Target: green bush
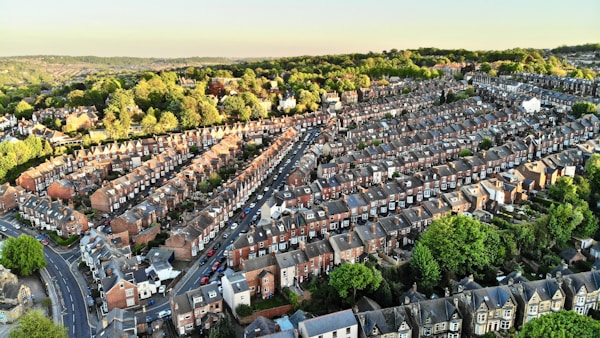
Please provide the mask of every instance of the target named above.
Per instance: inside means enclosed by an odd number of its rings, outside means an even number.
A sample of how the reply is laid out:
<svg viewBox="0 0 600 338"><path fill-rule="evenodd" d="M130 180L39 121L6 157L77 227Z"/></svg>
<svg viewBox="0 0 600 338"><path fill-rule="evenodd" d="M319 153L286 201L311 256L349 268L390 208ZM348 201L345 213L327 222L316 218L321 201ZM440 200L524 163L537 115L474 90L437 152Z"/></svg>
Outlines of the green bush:
<svg viewBox="0 0 600 338"><path fill-rule="evenodd" d="M56 231L53 231L48 233L50 237L53 241L59 245L64 246L68 246L76 241L81 237L78 235L73 235L66 239L63 238L57 235Z"/></svg>
<svg viewBox="0 0 600 338"><path fill-rule="evenodd" d="M241 304L237 306L235 310L239 317L245 317L250 315L254 312L253 311L252 307L246 304Z"/></svg>

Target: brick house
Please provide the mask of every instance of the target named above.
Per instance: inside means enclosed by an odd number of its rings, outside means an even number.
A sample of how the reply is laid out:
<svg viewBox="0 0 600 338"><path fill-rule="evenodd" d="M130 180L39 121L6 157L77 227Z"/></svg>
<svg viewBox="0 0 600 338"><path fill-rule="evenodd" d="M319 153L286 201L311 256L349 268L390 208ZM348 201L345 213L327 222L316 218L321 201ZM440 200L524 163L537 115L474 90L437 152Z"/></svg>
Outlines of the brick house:
<svg viewBox="0 0 600 338"><path fill-rule="evenodd" d="M0 215L1 215L14 208L18 207L19 198L23 191L23 187L12 187L9 183L5 183L0 186Z"/></svg>
<svg viewBox="0 0 600 338"><path fill-rule="evenodd" d="M274 254L269 254L245 260L242 268L245 273L246 278L250 291L250 295L253 296L257 294L261 295L262 299L266 299L275 292L276 283L277 269L277 261Z"/></svg>
<svg viewBox="0 0 600 338"><path fill-rule="evenodd" d="M190 334L199 328L201 332L208 332L210 328L217 324L220 319L223 312L223 298L218 289L218 284L208 284L175 296L171 297L170 302L173 323L178 334L181 335Z"/></svg>

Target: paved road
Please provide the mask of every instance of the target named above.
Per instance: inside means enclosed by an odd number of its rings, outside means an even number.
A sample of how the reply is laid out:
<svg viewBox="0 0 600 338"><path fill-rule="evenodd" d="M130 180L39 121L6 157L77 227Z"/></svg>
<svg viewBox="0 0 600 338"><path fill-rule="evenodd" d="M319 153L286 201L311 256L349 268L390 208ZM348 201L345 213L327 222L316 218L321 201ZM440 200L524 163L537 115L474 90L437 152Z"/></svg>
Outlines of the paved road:
<svg viewBox="0 0 600 338"><path fill-rule="evenodd" d="M44 252L47 262L46 269L51 277L60 300L61 315L63 324L67 329L70 337L91 337L90 326L88 320L88 310L81 289L69 267L69 263L60 255L53 250L50 246L45 246ZM7 228L5 234L12 237L16 237L23 233L33 235L32 231L23 227L18 230L14 227L17 222L12 214L8 214L0 218L0 225ZM71 261L72 263L74 256L70 253Z"/></svg>
<svg viewBox="0 0 600 338"><path fill-rule="evenodd" d="M300 136L300 140L289 150L288 157L292 160L288 163L284 159L277 167L273 169L272 174L265 179L265 184L257 189L254 195L247 203L256 203L256 205L246 217L242 219L233 219L230 221L239 223L239 225L234 231L228 228L220 232L218 236L208 246L204 253L198 257L186 274L173 290L173 294L180 294L199 287L201 278L209 273L211 282L218 278L217 274L212 272L212 265L223 256L227 246L234 240L238 238L239 234L243 231L247 231L252 221L252 217L259 211L263 203L273 194L275 190L282 187L287 174L293 170L296 161L299 161L311 143L318 134L318 129L313 129ZM159 312L170 308L168 301L169 297L157 301L153 306L146 308L146 316L153 320L157 318ZM207 257L205 253L216 243L221 243L220 247L212 257ZM208 262L201 267L197 262L202 258L206 258ZM256 197L260 194L264 194L263 198L257 201ZM223 239L222 233L228 233L228 239ZM309 135L309 142L304 142L305 135ZM263 190L265 186L269 186L267 193ZM276 180L271 179L275 175L279 175ZM282 168L282 174L279 173L279 168Z"/></svg>

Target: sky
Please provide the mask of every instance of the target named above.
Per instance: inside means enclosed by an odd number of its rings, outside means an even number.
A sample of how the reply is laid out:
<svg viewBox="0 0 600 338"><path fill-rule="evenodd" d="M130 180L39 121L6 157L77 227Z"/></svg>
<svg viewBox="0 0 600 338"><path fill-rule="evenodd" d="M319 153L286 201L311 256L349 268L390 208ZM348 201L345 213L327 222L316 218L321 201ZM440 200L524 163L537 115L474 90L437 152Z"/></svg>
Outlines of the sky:
<svg viewBox="0 0 600 338"><path fill-rule="evenodd" d="M230 57L270 57L378 52L395 48L400 50L419 47L462 48L473 50L498 50L518 47L527 48L553 48L558 46L600 42L600 0L504 0L500 1L478 0L441 1L437 0L295 0L96 0L0 0L0 56L43 55L165 57L217 56Z"/></svg>

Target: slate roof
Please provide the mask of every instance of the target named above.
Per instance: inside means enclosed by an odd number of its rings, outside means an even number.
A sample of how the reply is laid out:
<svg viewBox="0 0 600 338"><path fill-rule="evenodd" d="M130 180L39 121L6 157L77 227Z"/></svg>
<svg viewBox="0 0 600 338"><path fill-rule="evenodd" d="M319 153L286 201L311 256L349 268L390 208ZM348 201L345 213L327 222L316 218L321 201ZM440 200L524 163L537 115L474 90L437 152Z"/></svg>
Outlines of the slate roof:
<svg viewBox="0 0 600 338"><path fill-rule="evenodd" d="M307 336L316 336L358 324L352 310L345 310L306 320L303 322Z"/></svg>
<svg viewBox="0 0 600 338"><path fill-rule="evenodd" d="M400 327L404 323L408 324L410 330L410 324L405 307L401 306L394 307L377 310L362 312L358 313L356 316L361 325L362 330L368 338L375 327L376 327L381 335L392 334L400 331Z"/></svg>

